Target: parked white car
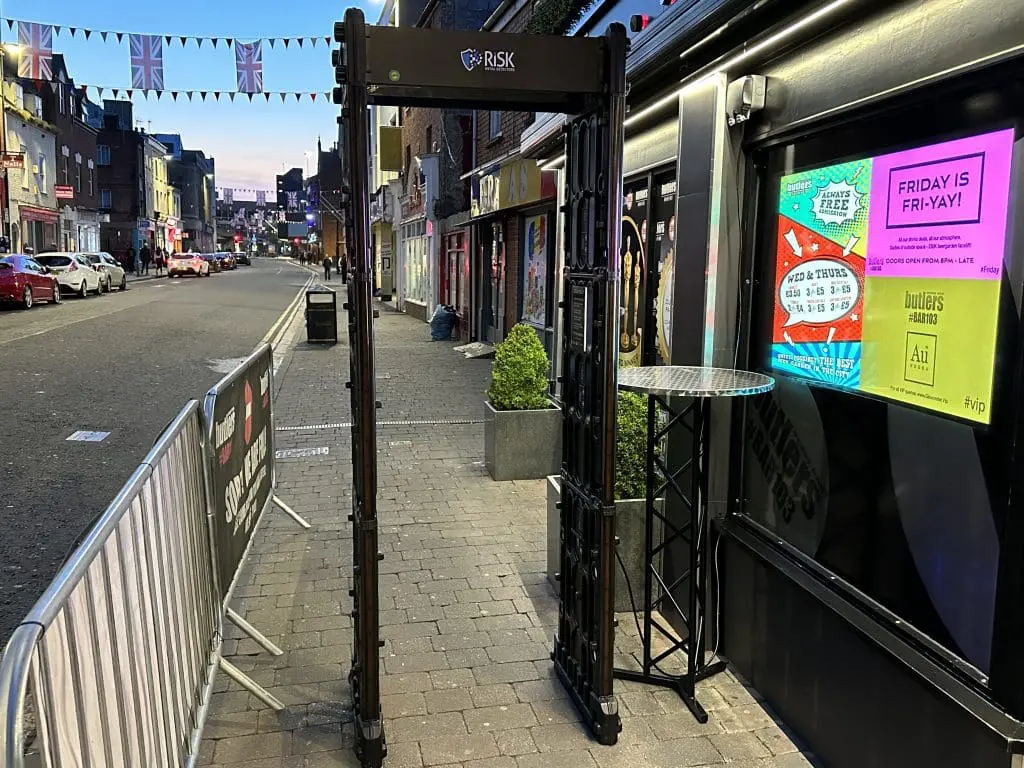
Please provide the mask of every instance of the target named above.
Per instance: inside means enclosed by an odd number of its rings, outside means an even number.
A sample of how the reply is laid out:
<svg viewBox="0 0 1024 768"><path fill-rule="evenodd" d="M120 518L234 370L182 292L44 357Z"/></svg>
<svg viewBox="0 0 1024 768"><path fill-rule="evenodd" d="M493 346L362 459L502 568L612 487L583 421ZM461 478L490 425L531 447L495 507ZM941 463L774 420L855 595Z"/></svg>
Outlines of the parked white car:
<svg viewBox="0 0 1024 768"><path fill-rule="evenodd" d="M108 293L114 286L123 291L127 289L127 279L125 269L109 253L103 252L83 253L100 273L103 279L103 290Z"/></svg>
<svg viewBox="0 0 1024 768"><path fill-rule="evenodd" d="M36 261L45 266L56 276L63 291L76 294L83 299L90 293L100 294L104 288L105 282L102 273L95 268L87 256L81 253L63 252L48 252L36 256Z"/></svg>
<svg viewBox="0 0 1024 768"><path fill-rule="evenodd" d="M210 273L210 266L199 253L177 253L169 256L167 262L167 274L168 278L172 278L189 274L199 277L209 277Z"/></svg>

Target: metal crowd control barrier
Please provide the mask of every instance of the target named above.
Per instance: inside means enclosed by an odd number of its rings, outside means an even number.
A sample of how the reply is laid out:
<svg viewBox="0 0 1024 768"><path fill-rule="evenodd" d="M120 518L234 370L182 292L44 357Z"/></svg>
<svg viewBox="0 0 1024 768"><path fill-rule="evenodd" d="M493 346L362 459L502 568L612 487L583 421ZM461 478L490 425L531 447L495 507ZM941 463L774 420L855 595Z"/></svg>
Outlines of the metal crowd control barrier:
<svg viewBox="0 0 1024 768"><path fill-rule="evenodd" d="M206 450L202 415L197 401L190 401L170 425L8 642L0 667L0 761L5 768L23 768L28 706L35 720L36 742L44 766L101 766L105 768L186 765L195 754L220 648L220 598L208 520Z"/></svg>
<svg viewBox="0 0 1024 768"><path fill-rule="evenodd" d="M261 519L270 505L277 505L306 529L310 525L275 495L273 392L273 352L266 343L208 392L203 407L191 400L169 426L22 623L15 630L0 661L0 767L26 768L25 752L33 718L38 759L45 766L93 766L105 768L167 768L193 765L217 667L276 711L285 705L220 655L225 617L275 656L283 652L227 605Z"/></svg>

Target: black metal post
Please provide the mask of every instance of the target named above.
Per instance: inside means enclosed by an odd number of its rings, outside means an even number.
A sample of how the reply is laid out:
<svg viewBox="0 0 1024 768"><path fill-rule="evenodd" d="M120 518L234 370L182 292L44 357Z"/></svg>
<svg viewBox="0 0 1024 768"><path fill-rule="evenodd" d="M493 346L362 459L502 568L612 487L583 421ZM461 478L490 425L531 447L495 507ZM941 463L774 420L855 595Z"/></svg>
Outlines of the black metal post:
<svg viewBox="0 0 1024 768"><path fill-rule="evenodd" d="M615 500L614 496L617 393L622 180L622 160L625 112L625 29L620 25L611 25L604 39L609 80L603 97L589 112L571 121L566 132L565 285L561 326L563 337L562 379L564 383L561 524L561 571L559 625L552 655L556 671L598 742L614 745L622 726L614 693Z"/></svg>
<svg viewBox="0 0 1024 768"><path fill-rule="evenodd" d="M376 502L377 481L375 384L369 212L369 132L367 103L365 19L360 9L348 8L344 20L344 63L347 84L343 118L347 148L351 223L350 260L349 306L352 370L354 496L353 500L354 574L354 652L351 679L355 706L356 752L364 768L380 768L386 753L380 698L380 660L378 571L379 553Z"/></svg>

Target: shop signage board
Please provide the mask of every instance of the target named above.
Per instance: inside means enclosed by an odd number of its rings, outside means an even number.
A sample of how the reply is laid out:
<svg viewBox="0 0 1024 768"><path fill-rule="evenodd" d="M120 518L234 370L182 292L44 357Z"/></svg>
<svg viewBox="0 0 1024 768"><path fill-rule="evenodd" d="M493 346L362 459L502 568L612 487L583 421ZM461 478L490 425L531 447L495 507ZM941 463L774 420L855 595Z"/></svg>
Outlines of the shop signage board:
<svg viewBox="0 0 1024 768"><path fill-rule="evenodd" d="M0 166L4 169L20 169L24 168L24 153L0 153Z"/></svg>
<svg viewBox="0 0 1024 768"><path fill-rule="evenodd" d="M1007 218L1013 131L1004 130L791 174L781 179L778 215L775 302L771 366L778 371L846 389L855 390L978 423L989 424Z"/></svg>
<svg viewBox="0 0 1024 768"><path fill-rule="evenodd" d="M472 185L471 214L474 218L506 209L532 204L555 194L553 174L543 174L535 161L531 159L514 158L480 175ZM548 185L544 183L546 175L550 177Z"/></svg>

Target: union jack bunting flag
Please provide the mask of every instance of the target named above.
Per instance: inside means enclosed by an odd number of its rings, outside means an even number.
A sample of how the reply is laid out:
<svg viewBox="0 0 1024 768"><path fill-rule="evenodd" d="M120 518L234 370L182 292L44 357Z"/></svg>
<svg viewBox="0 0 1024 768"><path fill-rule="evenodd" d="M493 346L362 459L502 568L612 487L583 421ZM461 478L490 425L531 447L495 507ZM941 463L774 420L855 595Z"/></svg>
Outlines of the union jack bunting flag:
<svg viewBox="0 0 1024 768"><path fill-rule="evenodd" d="M163 62L162 56L163 50L163 40L160 36L143 34L129 34L131 66L132 88L144 90L164 90Z"/></svg>
<svg viewBox="0 0 1024 768"><path fill-rule="evenodd" d="M19 32L19 44L21 48L18 73L19 77L40 80L52 80L52 42L53 30L52 26L31 22L18 22Z"/></svg>
<svg viewBox="0 0 1024 768"><path fill-rule="evenodd" d="M262 40L251 43L235 43L237 86L238 93L263 93L262 52Z"/></svg>

